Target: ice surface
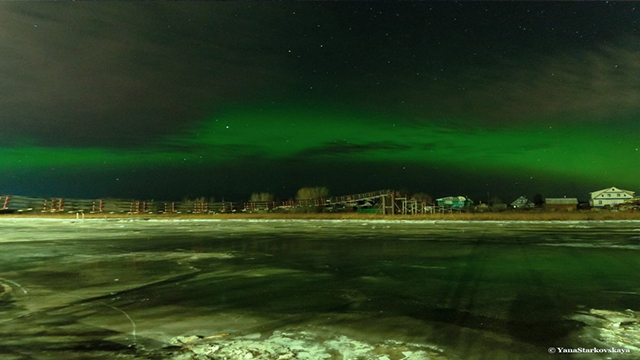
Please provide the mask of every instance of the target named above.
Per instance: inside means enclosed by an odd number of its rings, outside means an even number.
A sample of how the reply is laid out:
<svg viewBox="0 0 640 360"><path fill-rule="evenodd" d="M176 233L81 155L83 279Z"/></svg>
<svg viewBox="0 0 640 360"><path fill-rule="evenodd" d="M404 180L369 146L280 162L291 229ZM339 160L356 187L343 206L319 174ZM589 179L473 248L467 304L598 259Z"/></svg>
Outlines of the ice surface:
<svg viewBox="0 0 640 360"><path fill-rule="evenodd" d="M54 359L65 358L105 358L105 353L126 357L192 358L193 352L181 345L172 349L177 338L196 337L192 347L222 356L258 356L266 352L301 358L305 351L318 358L434 359L538 359L548 356L546 349L556 343L567 347L592 343L579 333L578 319L572 317L579 309L590 308L612 311L637 310L640 260L637 251L639 222L447 222L351 220L339 221L317 220L94 220L0 219L0 351L16 358ZM208 336L225 333L229 336L201 341Z"/></svg>

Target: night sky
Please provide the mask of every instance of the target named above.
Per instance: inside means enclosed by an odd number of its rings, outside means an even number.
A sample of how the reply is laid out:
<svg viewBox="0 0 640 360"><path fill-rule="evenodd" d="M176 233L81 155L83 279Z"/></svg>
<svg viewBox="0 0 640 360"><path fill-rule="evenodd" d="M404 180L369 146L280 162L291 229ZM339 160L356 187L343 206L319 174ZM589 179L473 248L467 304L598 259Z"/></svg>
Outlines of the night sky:
<svg viewBox="0 0 640 360"><path fill-rule="evenodd" d="M132 2L0 2L0 194L67 197L122 197L171 200L197 196L245 200L254 192L271 192L281 199L292 197L301 186L327 186L333 196L389 188L440 196L467 195L476 201L495 196L509 202L519 195L587 198L588 192L612 186L640 192L640 2L535 2L531 3L439 2Z"/></svg>

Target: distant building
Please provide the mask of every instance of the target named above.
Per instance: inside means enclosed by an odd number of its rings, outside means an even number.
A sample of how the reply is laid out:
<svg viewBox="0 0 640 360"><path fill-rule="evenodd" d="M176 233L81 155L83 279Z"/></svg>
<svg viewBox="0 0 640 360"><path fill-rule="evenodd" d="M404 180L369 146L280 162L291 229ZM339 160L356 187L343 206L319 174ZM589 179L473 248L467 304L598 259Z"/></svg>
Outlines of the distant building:
<svg viewBox="0 0 640 360"><path fill-rule="evenodd" d="M459 209L471 206L473 204L472 200L466 197L462 196L451 196L447 197L436 199L438 206L448 208L455 208Z"/></svg>
<svg viewBox="0 0 640 360"><path fill-rule="evenodd" d="M606 206L612 207L617 204L623 203L625 200L632 199L634 196L635 192L632 191L619 189L615 187L608 188L592 192L590 192L590 198L589 203L591 207L598 208L602 208Z"/></svg>
<svg viewBox="0 0 640 360"><path fill-rule="evenodd" d="M637 197L629 199L626 200L622 203L615 206L618 209L624 211L639 211L640 209L640 197Z"/></svg>
<svg viewBox="0 0 640 360"><path fill-rule="evenodd" d="M578 202L577 198L546 198L544 206L545 209L551 211L577 211Z"/></svg>
<svg viewBox="0 0 640 360"><path fill-rule="evenodd" d="M510 204L511 207L517 209L529 209L535 207L535 204L524 196L521 196L515 200L511 203Z"/></svg>

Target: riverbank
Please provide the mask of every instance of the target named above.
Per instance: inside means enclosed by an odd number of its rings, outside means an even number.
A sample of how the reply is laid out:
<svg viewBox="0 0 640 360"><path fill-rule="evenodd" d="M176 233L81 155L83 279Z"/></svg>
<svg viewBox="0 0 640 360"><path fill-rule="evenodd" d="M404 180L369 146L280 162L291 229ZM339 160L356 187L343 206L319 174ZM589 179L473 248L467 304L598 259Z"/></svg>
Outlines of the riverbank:
<svg viewBox="0 0 640 360"><path fill-rule="evenodd" d="M108 214L104 213L84 214L84 219L166 219L170 220L185 219L213 219L217 220L230 219L254 219L293 220L297 219L304 220L405 220L444 221L448 220L455 221L595 221L618 220L640 220L640 212L594 211L580 211L578 212L512 212L490 213L457 213L410 215L385 215L354 213L229 213L207 214L185 214L181 213L161 214L130 214L124 213ZM7 218L35 218L74 219L83 215L72 213L25 213L21 214L0 214L0 219Z"/></svg>

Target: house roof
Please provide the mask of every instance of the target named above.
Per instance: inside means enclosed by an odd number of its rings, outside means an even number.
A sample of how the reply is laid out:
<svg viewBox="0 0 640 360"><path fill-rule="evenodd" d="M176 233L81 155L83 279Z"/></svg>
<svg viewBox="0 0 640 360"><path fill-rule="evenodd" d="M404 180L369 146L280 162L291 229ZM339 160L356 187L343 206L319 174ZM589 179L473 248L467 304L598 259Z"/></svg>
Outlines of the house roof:
<svg viewBox="0 0 640 360"><path fill-rule="evenodd" d="M592 192L590 192L591 198L594 198L603 193L608 192L624 192L630 194L632 197L635 193L634 191L624 190L614 187L610 187L604 189Z"/></svg>
<svg viewBox="0 0 640 360"><path fill-rule="evenodd" d="M576 205L579 203L578 202L577 198L546 198L545 201L546 204L559 205Z"/></svg>
<svg viewBox="0 0 640 360"><path fill-rule="evenodd" d="M524 204L531 203L530 199L529 201L525 196L521 196L509 204L513 205L511 206L515 206L519 204Z"/></svg>

